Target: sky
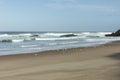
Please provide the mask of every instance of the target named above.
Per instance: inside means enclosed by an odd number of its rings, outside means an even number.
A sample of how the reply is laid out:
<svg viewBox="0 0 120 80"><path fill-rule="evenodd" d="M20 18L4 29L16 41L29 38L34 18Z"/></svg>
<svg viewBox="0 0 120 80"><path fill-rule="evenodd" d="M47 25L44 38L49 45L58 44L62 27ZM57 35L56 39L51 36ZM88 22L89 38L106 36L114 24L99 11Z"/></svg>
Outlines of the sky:
<svg viewBox="0 0 120 80"><path fill-rule="evenodd" d="M120 0L0 0L0 31L116 31L114 30L120 29Z"/></svg>

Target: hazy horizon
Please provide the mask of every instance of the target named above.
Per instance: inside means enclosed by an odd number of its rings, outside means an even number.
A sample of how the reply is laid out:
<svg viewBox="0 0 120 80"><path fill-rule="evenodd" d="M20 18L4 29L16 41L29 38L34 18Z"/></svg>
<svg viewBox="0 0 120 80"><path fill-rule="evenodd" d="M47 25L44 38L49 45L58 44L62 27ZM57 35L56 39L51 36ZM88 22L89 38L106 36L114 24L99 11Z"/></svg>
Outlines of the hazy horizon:
<svg viewBox="0 0 120 80"><path fill-rule="evenodd" d="M71 31L43 31L45 30L41 31L35 31L34 30L32 31L27 30L29 31L25 30L27 31L21 30L17 31L19 30L11 31L13 30L4 31L0 31L1 33L4 32L2 33L7 32L24 32L22 33L27 32L49 32L47 33L52 32L114 32L118 30L119 29L114 29L116 30L92 30L86 31L88 30L84 31L85 30L78 31L73 31L75 30Z"/></svg>

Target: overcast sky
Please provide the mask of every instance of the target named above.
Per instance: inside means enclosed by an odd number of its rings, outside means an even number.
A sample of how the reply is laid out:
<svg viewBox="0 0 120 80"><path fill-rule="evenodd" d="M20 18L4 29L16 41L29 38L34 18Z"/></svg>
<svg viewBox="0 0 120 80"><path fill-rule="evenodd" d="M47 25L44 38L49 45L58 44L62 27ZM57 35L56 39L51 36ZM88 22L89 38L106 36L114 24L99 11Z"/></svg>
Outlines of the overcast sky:
<svg viewBox="0 0 120 80"><path fill-rule="evenodd" d="M0 0L0 31L112 31L116 30L120 28L120 0Z"/></svg>

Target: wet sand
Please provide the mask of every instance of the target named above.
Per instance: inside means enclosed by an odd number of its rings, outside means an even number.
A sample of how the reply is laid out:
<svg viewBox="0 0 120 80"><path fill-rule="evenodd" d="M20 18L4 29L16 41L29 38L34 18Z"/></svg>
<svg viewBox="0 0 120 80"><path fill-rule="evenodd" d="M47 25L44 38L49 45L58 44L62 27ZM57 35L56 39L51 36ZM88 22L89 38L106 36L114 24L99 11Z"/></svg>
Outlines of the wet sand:
<svg viewBox="0 0 120 80"><path fill-rule="evenodd" d="M107 44L99 46L88 47L71 49L58 50L42 52L38 53L26 54L15 55L1 56L0 59L0 80L120 80L120 42L118 41L119 42L114 42Z"/></svg>

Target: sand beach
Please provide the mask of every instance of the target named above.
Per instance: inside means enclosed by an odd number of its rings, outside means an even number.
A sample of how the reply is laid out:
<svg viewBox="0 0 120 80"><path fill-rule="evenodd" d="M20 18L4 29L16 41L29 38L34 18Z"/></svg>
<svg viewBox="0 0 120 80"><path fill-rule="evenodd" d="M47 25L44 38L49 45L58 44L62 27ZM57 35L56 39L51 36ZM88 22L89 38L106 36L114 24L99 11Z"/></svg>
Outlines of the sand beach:
<svg viewBox="0 0 120 80"><path fill-rule="evenodd" d="M58 50L49 51L37 53L27 54L21 54L15 55L1 56L0 59L0 80L120 80L120 42L118 41L116 42L114 42L103 45L90 47L86 47L70 49Z"/></svg>

